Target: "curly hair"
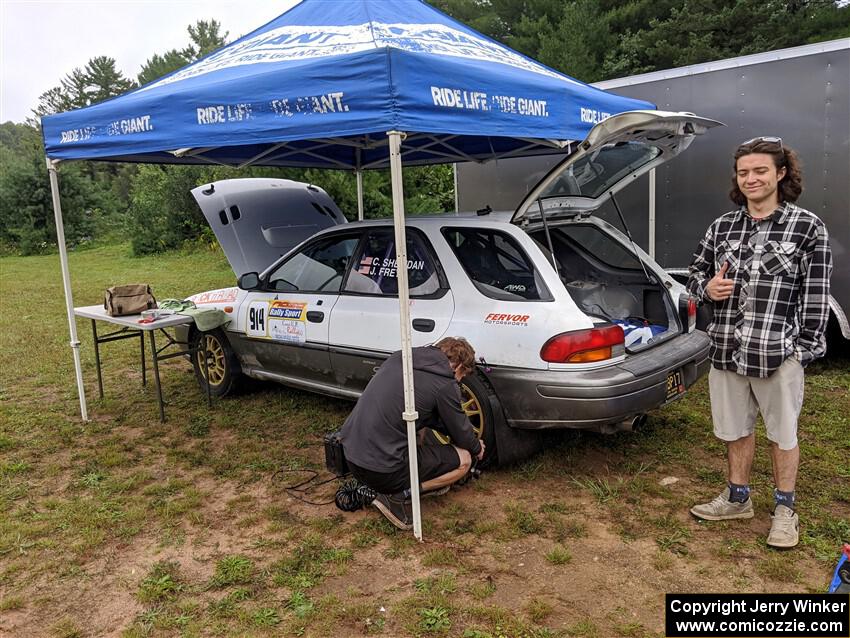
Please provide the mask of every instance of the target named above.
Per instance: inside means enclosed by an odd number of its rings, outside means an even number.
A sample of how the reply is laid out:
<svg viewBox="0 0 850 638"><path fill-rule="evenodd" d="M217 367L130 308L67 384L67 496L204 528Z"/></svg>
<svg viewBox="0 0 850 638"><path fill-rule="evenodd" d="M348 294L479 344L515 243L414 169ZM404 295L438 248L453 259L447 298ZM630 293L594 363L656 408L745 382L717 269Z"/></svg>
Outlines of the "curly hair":
<svg viewBox="0 0 850 638"><path fill-rule="evenodd" d="M463 377L469 374L475 369L475 352L471 345L463 337L445 337L433 345L442 351L448 358L452 368L459 367L464 371Z"/></svg>
<svg viewBox="0 0 850 638"><path fill-rule="evenodd" d="M746 205L747 199L738 186L736 173L737 169L737 160L746 155L757 153L769 155L773 158L777 171L782 168L786 169L785 175L778 184L778 198L780 202L796 202L802 191L802 175L799 157L795 151L779 142L757 139L741 145L735 150L733 167L732 188L729 194L730 198L735 204L742 206Z"/></svg>

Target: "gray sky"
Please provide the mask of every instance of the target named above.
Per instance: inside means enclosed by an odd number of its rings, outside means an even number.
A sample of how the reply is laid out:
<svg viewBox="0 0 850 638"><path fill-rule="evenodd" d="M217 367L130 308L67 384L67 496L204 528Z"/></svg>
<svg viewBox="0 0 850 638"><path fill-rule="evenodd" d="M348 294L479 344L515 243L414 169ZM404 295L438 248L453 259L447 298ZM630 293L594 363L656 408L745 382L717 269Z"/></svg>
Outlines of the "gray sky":
<svg viewBox="0 0 850 638"><path fill-rule="evenodd" d="M96 1L15 0L0 0L0 122L23 122L37 103L39 94L59 84L62 78L76 67L83 67L91 58L102 55L114 58L125 77L135 79L142 65L151 55L174 48L181 49L190 43L186 27L200 19L217 19L231 41L266 23L296 4L296 0L103 0Z"/></svg>

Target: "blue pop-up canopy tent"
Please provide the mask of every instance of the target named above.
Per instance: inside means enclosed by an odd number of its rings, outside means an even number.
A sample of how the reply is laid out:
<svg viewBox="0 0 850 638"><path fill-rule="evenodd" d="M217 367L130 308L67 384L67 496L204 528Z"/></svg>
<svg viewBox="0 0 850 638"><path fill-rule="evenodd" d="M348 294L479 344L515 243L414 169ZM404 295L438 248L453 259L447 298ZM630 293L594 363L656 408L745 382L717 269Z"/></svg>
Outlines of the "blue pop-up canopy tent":
<svg viewBox="0 0 850 638"><path fill-rule="evenodd" d="M205 58L137 90L93 106L42 118L82 417L87 417L55 165L62 160L94 160L138 162L348 168L360 173L361 169L391 167L398 264L407 264L401 172L401 164L431 164L555 152L584 137L593 125L621 111L652 108L651 104L606 93L550 69L474 31L418 0L306 0L280 17ZM415 535L421 539L414 432L416 416L413 393L407 271L399 270L399 294L405 389L405 418L408 426Z"/></svg>
<svg viewBox="0 0 850 638"><path fill-rule="evenodd" d="M203 59L142 88L94 106L42 118L46 152L51 159L93 159L142 162L178 162L369 168L388 165L387 130L408 132L403 159L408 164L485 159L547 151L584 138L591 126L612 113L651 107L648 103L605 93L548 68L466 27L420 1L306 0L273 21Z"/></svg>

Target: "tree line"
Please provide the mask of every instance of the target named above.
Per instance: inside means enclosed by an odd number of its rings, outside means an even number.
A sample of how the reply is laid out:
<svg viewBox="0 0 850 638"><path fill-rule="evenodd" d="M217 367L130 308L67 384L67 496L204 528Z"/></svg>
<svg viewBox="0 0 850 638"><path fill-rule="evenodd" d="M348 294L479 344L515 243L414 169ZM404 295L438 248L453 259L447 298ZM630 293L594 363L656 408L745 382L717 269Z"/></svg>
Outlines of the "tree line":
<svg viewBox="0 0 850 638"><path fill-rule="evenodd" d="M830 0L527 0L430 0L431 4L469 26L549 66L585 82L590 82L850 36L850 3ZM190 189L205 182L234 177L281 177L318 184L327 190L349 217L356 215L356 185L352 172L305 169L252 168L239 170L216 166L143 165L95 162L65 162L59 172L67 240L72 247L94 242L130 240L134 254L156 253L194 243L213 243L212 233L190 195ZM188 42L184 48L151 54L134 79L123 76L112 57L98 56L67 74L58 86L43 92L26 123L0 123L0 254L31 254L54 250L56 239L39 122L41 116L92 105L158 79L225 45L228 37L216 20L201 20L187 28ZM452 170L446 165L405 170L406 208L411 213L452 210L454 202ZM370 171L364 174L365 208L369 217L392 216L391 191L387 171Z"/></svg>

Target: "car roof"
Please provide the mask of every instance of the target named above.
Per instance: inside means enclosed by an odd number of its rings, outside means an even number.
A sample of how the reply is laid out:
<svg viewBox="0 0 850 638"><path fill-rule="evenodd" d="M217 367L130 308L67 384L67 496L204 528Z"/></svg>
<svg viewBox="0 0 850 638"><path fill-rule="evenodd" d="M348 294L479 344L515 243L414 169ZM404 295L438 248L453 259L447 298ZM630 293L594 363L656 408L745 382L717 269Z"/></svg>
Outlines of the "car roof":
<svg viewBox="0 0 850 638"><path fill-rule="evenodd" d="M405 225L422 227L441 226L450 223L461 222L465 224L480 224L484 225L492 223L509 223L514 211L493 211L483 214L479 214L475 212L447 213L440 214L405 216ZM393 217L383 218L349 222L348 224L333 226L322 232L372 226L392 226L394 222Z"/></svg>

